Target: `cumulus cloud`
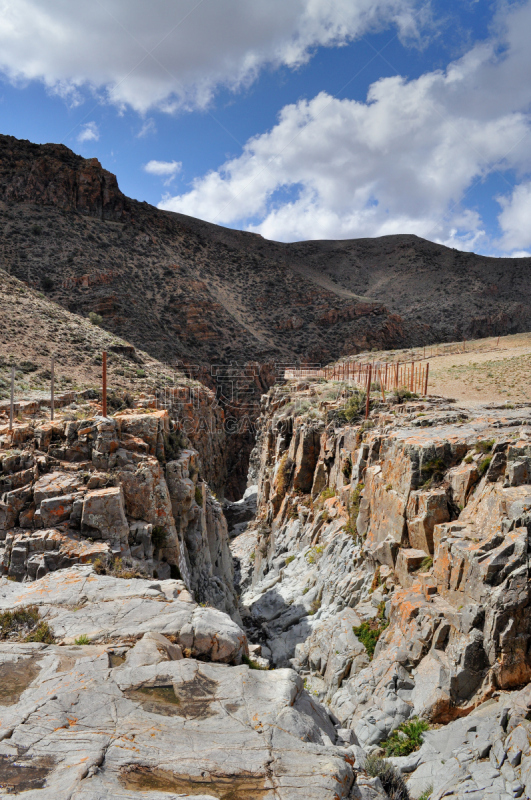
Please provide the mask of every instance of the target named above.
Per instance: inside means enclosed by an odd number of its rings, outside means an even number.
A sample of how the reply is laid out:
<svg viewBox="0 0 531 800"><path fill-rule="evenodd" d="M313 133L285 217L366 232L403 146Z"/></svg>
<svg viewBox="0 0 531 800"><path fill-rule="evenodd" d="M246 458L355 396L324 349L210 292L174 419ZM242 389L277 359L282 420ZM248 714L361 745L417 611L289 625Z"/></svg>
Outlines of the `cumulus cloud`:
<svg viewBox="0 0 531 800"><path fill-rule="evenodd" d="M160 177L166 177L164 184L168 186L182 167L182 162L172 161L171 162L154 160L150 160L147 164L144 165L144 171L150 174Z"/></svg>
<svg viewBox="0 0 531 800"><path fill-rule="evenodd" d="M523 254L527 254L523 248L531 246L531 182L527 181L516 186L509 197L500 197L499 201L502 207L502 211L499 216L499 224L503 233L501 245L507 251L523 249Z"/></svg>
<svg viewBox="0 0 531 800"><path fill-rule="evenodd" d="M307 61L316 46L333 46L343 44L371 30L393 24L401 37L416 36L423 16L422 9L427 0L258 0L180 0L176 3L165 0L104 0L92 4L60 0L0 0L0 69L13 81L39 80L74 104L80 101L80 89L87 87L104 92L107 100L144 112L151 107L171 111L177 108L205 107L218 86L224 85L234 89L250 83L265 65L296 67Z"/></svg>
<svg viewBox="0 0 531 800"><path fill-rule="evenodd" d="M80 132L77 137L78 142L82 143L92 141L98 141L100 136L98 127L95 122L90 122L83 125Z"/></svg>
<svg viewBox="0 0 531 800"><path fill-rule="evenodd" d="M481 218L476 210L467 206L467 190L494 171L515 170L523 174L531 170L530 119L527 110L531 101L531 54L526 33L531 27L531 1L500 17L497 37L473 47L465 56L442 69L409 81L399 76L380 80L370 87L366 102L334 98L325 93L283 108L272 130L248 140L241 155L195 181L186 194L164 198L161 207L223 224L242 225L272 239L341 238L409 232L469 250L486 241ZM504 246L524 248L531 243L523 222L531 210L531 184L524 185L506 201L499 221L506 232Z"/></svg>

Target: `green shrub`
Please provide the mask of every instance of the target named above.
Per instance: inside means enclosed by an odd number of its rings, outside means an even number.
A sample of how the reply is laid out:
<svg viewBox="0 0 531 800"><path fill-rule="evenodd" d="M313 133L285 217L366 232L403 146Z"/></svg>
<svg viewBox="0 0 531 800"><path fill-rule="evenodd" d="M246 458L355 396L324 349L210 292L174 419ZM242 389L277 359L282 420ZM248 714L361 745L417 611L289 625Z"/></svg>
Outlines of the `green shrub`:
<svg viewBox="0 0 531 800"><path fill-rule="evenodd" d="M376 755L368 755L362 767L370 777L378 777L380 780L386 793L391 800L410 800L410 796L404 779L399 771L388 761Z"/></svg>
<svg viewBox="0 0 531 800"><path fill-rule="evenodd" d="M422 734L429 729L428 723L423 719L413 718L401 724L398 728L393 731L388 740L381 744L387 756L406 756L420 748L423 742Z"/></svg>
<svg viewBox="0 0 531 800"><path fill-rule="evenodd" d="M46 275L41 280L41 285L44 292L49 292L53 290L54 286L54 282L50 277Z"/></svg>
<svg viewBox="0 0 531 800"><path fill-rule="evenodd" d="M161 526L154 526L151 533L152 542L154 550L158 550L164 546L166 542L167 538L167 531Z"/></svg>
<svg viewBox="0 0 531 800"><path fill-rule="evenodd" d="M344 406L338 411L338 420L344 422L351 423L361 418L365 414L366 404L366 393L362 390L356 390L348 399Z"/></svg>
<svg viewBox="0 0 531 800"><path fill-rule="evenodd" d="M198 506L203 506L203 494L200 486L196 485L194 493L195 502L196 502Z"/></svg>
<svg viewBox="0 0 531 800"><path fill-rule="evenodd" d="M407 389L403 388L399 388L395 390L388 396L389 402L396 404L401 404L407 401L414 399L418 399L418 395L411 392Z"/></svg>
<svg viewBox="0 0 531 800"><path fill-rule="evenodd" d="M375 619L363 622L360 626L354 626L353 631L355 635L364 646L371 661L372 660L377 642L381 635L389 625L389 621L385 619L384 615L385 611L385 603L381 603L379 608L378 615Z"/></svg>
<svg viewBox="0 0 531 800"><path fill-rule="evenodd" d="M90 645L90 641L89 637L85 634L80 635L76 640L75 638L75 644L79 646Z"/></svg>
<svg viewBox="0 0 531 800"><path fill-rule="evenodd" d="M54 639L53 634L48 624L40 619L38 607L34 605L21 607L10 611L5 611L0 614L0 639L4 640L7 639L13 641L36 641L40 642L53 643Z"/></svg>
<svg viewBox="0 0 531 800"><path fill-rule="evenodd" d="M88 316L91 323L96 326L101 326L103 322L103 317L95 312L90 312Z"/></svg>

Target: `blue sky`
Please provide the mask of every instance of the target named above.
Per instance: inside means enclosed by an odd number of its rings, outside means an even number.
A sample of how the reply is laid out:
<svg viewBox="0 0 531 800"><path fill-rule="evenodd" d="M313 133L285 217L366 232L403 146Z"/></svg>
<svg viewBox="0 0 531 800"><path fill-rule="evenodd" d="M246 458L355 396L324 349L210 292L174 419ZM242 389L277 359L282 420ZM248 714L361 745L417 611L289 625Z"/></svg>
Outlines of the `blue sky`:
<svg viewBox="0 0 531 800"><path fill-rule="evenodd" d="M502 3L407 0L255 0L96 0L92 5L73 0L0 0L0 132L39 142L62 142L85 157L95 156L118 177L121 189L132 197L221 224L258 231L268 238L289 241L311 238L349 238L409 232L462 249L495 255L531 253L530 67L531 1Z"/></svg>

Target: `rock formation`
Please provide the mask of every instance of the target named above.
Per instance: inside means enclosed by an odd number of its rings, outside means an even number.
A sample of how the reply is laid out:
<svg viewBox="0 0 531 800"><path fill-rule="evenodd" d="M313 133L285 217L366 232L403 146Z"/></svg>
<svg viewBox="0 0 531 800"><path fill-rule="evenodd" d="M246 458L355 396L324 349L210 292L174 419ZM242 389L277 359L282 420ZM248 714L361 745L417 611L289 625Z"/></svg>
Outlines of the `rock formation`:
<svg viewBox="0 0 531 800"><path fill-rule="evenodd" d="M342 415L349 393L348 387L320 382L277 387L264 398L260 432L252 463L258 482L258 518L230 543L243 579L243 621L253 642L260 642L262 655L276 668L293 667L344 728L350 729L365 754L376 752L405 721L419 718L456 732L456 743L450 747L442 731L427 734L422 749L398 765L411 779L411 797L419 797L430 783L454 797L517 797L531 794L528 771L500 770L504 757L491 755L491 766L483 763L493 747L501 754L508 731L506 706L515 690L531 681L528 542L531 523L531 407L462 409L437 398L420 401L377 403L368 421L348 424ZM434 764L436 750L459 762L451 777ZM464 724L473 711L482 722Z"/></svg>

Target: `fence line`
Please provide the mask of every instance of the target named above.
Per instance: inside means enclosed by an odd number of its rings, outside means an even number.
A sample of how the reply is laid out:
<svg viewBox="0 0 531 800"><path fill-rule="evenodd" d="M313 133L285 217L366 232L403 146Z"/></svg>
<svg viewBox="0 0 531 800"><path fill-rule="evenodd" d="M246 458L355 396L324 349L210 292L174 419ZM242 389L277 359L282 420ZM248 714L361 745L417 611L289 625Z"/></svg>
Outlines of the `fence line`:
<svg viewBox="0 0 531 800"><path fill-rule="evenodd" d="M385 400L385 393L393 390L406 389L414 393L424 395L428 394L429 362L423 364L418 361L413 360L405 362L339 362L333 365L320 368L285 369L284 378L288 380L309 378L314 379L336 380L344 382L352 383L365 390L376 385Z"/></svg>

